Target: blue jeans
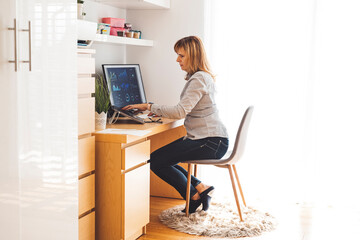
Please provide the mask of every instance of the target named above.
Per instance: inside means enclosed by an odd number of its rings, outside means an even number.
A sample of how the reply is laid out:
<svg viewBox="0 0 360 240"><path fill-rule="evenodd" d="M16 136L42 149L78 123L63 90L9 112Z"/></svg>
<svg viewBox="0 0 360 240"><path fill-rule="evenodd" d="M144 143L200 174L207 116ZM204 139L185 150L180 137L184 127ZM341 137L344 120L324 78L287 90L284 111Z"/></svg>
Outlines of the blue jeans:
<svg viewBox="0 0 360 240"><path fill-rule="evenodd" d="M176 189L184 199L186 199L187 171L177 164L188 160L215 159L219 159L223 157L228 148L228 139L220 137L209 137L207 138L194 140L181 138L153 152L150 156L150 168L155 174ZM191 178L191 186L190 195L191 197L197 193L196 186L202 182L193 176Z"/></svg>

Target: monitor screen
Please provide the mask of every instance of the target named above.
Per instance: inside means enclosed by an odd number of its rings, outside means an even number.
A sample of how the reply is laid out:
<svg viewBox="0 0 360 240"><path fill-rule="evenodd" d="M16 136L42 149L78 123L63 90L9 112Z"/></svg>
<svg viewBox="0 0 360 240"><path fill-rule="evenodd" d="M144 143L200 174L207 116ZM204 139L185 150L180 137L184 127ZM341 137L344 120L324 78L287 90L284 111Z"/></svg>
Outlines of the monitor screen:
<svg viewBox="0 0 360 240"><path fill-rule="evenodd" d="M103 64L104 77L107 83L110 95L110 99L112 107L116 109L120 109L126 105L133 104L146 103L146 98L142 79L140 70L140 66L137 64Z"/></svg>

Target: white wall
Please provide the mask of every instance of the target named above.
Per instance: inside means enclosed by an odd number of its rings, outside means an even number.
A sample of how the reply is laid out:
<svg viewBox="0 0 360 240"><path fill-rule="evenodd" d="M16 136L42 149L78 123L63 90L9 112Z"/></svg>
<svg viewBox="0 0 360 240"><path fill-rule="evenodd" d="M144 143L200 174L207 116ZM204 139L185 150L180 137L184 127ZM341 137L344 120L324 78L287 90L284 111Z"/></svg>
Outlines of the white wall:
<svg viewBox="0 0 360 240"><path fill-rule="evenodd" d="M154 40L154 48L144 47L127 46L127 50L126 59L127 63L136 63L140 64L146 91L148 101L164 104L172 105L177 104L182 89L185 82L184 78L185 74L180 68L176 60L177 56L173 49L175 42L180 38L191 35L196 35L203 38L204 34L204 0L172 0L170 10L127 10L127 22L132 23L133 29L142 30L143 38Z"/></svg>
<svg viewBox="0 0 360 240"><path fill-rule="evenodd" d="M121 63L125 63L126 59L126 45L104 44L99 43L95 43L91 46L96 50L96 73L102 73L102 69L101 64ZM105 17L124 18L126 19L126 10L99 3L93 1L87 0L84 4L84 12L86 13L85 20L93 22L101 22L101 19Z"/></svg>
<svg viewBox="0 0 360 240"><path fill-rule="evenodd" d="M126 10L87 0L83 7L86 14L85 21L101 22L101 18L106 17L112 17L125 18L127 22L132 23L133 29L142 30L142 39L149 39L154 41L154 47L126 46L122 46L110 44L93 44L93 48L96 49L96 72L102 73L101 65L112 63L135 63L140 65L146 92L147 100L161 104L177 104L181 91L185 82L184 78L185 74L180 68L176 60L177 55L173 50L174 43L180 38L191 35L196 35L202 38L204 37L204 0L190 1L192 0L171 0L171 9L165 10Z"/></svg>

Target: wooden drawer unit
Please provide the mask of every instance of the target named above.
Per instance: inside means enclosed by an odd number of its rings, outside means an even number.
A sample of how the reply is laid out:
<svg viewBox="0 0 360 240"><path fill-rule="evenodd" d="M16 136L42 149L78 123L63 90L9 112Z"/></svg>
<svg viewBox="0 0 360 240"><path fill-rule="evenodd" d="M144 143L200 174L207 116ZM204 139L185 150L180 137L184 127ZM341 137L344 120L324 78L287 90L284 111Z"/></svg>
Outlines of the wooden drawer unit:
<svg viewBox="0 0 360 240"><path fill-rule="evenodd" d="M95 99L93 98L82 98L78 99L78 135L81 135L91 133L95 131Z"/></svg>
<svg viewBox="0 0 360 240"><path fill-rule="evenodd" d="M79 240L95 240L95 212L91 212L91 213L79 219Z"/></svg>
<svg viewBox="0 0 360 240"><path fill-rule="evenodd" d="M79 180L79 216L91 210L95 207L95 174L92 174Z"/></svg>
<svg viewBox="0 0 360 240"><path fill-rule="evenodd" d="M92 56L96 51L92 49L78 49L78 160L78 173L79 179L78 188L79 204L78 202L79 225L79 239L84 240L95 240L95 137L91 135L95 132L95 98L92 96L95 91L95 78L92 76L95 72L95 60Z"/></svg>
<svg viewBox="0 0 360 240"><path fill-rule="evenodd" d="M149 164L146 163L150 156L150 141L144 141L131 146L123 147L121 143L103 142L96 142L96 209L98 213L96 216L96 239L135 239L144 233L146 224L149 223L150 190L149 186L150 176Z"/></svg>
<svg viewBox="0 0 360 240"><path fill-rule="evenodd" d="M79 139L78 144L78 156L79 160L78 171L78 175L81 176L95 170L95 137L93 136L91 137L90 137Z"/></svg>

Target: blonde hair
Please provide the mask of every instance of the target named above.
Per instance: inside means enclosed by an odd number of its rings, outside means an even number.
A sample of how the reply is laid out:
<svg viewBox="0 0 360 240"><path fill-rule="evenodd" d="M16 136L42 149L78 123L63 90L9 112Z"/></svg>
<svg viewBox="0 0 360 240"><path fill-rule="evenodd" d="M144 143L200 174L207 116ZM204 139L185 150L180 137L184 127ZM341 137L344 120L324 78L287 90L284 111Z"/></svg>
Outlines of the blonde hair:
<svg viewBox="0 0 360 240"><path fill-rule="evenodd" d="M189 36L181 39L176 42L174 46L174 50L176 53L180 49L184 49L184 50L189 58L190 63L189 66L190 70L188 70L187 78L189 77L198 71L203 71L208 73L215 79L214 75L211 71L210 67L203 44L200 38L196 36Z"/></svg>

